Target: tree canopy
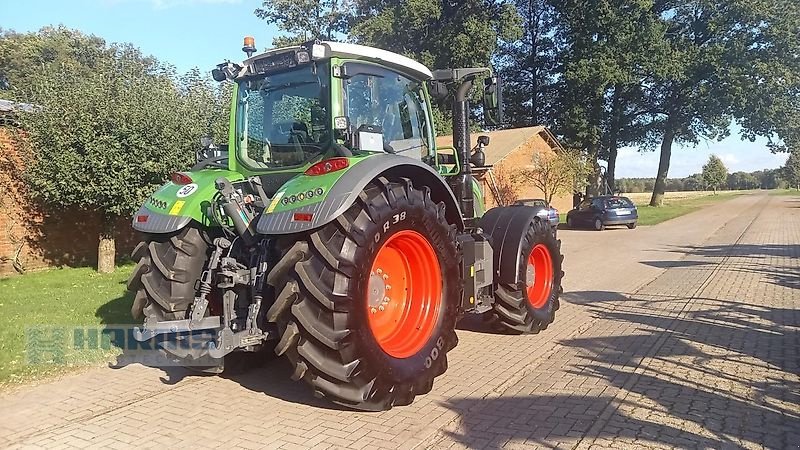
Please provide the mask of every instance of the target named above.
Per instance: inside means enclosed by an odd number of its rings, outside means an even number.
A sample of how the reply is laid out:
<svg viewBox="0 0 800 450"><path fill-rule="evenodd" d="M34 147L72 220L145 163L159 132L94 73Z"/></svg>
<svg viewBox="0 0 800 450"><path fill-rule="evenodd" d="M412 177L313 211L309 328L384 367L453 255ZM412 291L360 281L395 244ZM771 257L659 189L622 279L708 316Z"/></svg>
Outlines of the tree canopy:
<svg viewBox="0 0 800 450"><path fill-rule="evenodd" d="M305 36L338 34L353 41L402 53L434 68L492 65L505 78L507 122L510 126L549 125L567 146L583 149L594 167L599 159L607 161L607 179L613 189L618 148L635 145L644 151L659 149L661 154L651 205L660 204L668 175L673 143L693 145L704 139L722 139L728 135L731 123L738 122L743 139L767 138L773 152L796 148L800 139L800 20L800 3L790 0L469 0L460 2L440 0L355 0L348 2L264 2L265 9L273 8L272 15L257 14L274 22L285 31ZM588 181L598 181L597 173L588 176ZM589 191L599 188L590 182ZM287 20L295 15L304 20Z"/></svg>
<svg viewBox="0 0 800 450"><path fill-rule="evenodd" d="M702 176L705 186L715 192L726 184L728 176L728 171L722 160L716 155L711 154L708 161L703 167Z"/></svg>
<svg viewBox="0 0 800 450"><path fill-rule="evenodd" d="M36 105L31 111L21 113L20 122L28 134L28 162L24 176L33 197L53 208L75 207L102 214L108 226L100 240L113 244L112 224L115 218L132 214L151 193L168 178L170 172L188 167L192 162L201 137L212 133L219 140L228 134L224 130L227 119L226 91L221 91L196 70L180 77L169 67L129 45L108 45L101 39L64 28L47 28L38 33L4 33L0 38L0 58L15 99Z"/></svg>
<svg viewBox="0 0 800 450"><path fill-rule="evenodd" d="M785 164L782 168L782 175L791 187L798 189L800 189L800 152L796 151L792 151L789 156Z"/></svg>

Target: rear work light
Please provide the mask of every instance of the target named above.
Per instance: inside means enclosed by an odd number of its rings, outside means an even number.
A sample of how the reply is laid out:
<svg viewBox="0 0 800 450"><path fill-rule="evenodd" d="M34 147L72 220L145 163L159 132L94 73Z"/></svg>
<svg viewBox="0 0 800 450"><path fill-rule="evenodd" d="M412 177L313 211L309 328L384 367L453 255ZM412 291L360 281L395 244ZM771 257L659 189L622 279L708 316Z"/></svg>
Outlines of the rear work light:
<svg viewBox="0 0 800 450"><path fill-rule="evenodd" d="M299 213L299 212L293 214L293 221L298 222L311 222L313 219L313 213Z"/></svg>
<svg viewBox="0 0 800 450"><path fill-rule="evenodd" d="M171 175L171 180L174 184L181 185L185 185L193 183L192 178L188 175L184 173L180 172L173 172Z"/></svg>
<svg viewBox="0 0 800 450"><path fill-rule="evenodd" d="M138 215L136 219L137 221L137 223L144 223L148 221L149 217L148 215Z"/></svg>
<svg viewBox="0 0 800 450"><path fill-rule="evenodd" d="M349 159L342 157L337 157L335 158L326 159L315 164L308 168L305 172L306 175L313 176L322 175L341 170L347 168L349 165Z"/></svg>

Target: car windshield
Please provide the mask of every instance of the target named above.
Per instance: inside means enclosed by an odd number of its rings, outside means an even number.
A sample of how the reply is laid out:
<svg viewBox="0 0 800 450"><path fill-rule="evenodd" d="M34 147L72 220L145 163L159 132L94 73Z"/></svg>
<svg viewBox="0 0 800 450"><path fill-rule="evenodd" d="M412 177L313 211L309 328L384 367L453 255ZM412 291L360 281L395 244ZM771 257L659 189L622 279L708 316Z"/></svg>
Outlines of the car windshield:
<svg viewBox="0 0 800 450"><path fill-rule="evenodd" d="M606 208L610 209L619 208L629 208L634 206L630 200L624 197L614 197L606 200L605 205L606 203Z"/></svg>
<svg viewBox="0 0 800 450"><path fill-rule="evenodd" d="M327 77L318 75L326 73L324 65L318 65L316 71L312 71L312 66L306 65L294 70L241 81L239 87L237 121L236 128L239 146L239 158L244 164L253 168L280 168L300 165L323 154L329 147L331 139L329 113L326 100L328 90Z"/></svg>
<svg viewBox="0 0 800 450"><path fill-rule="evenodd" d="M524 200L520 200L519 203L523 205L530 206L547 208L548 206L546 202L544 200L540 199L526 199Z"/></svg>

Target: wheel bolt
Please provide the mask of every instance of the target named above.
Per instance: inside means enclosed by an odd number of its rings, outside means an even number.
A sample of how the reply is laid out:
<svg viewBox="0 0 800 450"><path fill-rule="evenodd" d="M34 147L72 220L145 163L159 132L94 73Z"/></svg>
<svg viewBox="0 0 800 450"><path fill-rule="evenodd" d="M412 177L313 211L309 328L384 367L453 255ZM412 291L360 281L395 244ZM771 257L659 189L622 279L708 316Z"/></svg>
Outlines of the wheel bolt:
<svg viewBox="0 0 800 450"><path fill-rule="evenodd" d="M383 304L378 307L378 308L380 311L384 311L385 308L384 308Z"/></svg>
<svg viewBox="0 0 800 450"><path fill-rule="evenodd" d="M377 312L377 309L373 307L370 310L373 314Z"/></svg>
<svg viewBox="0 0 800 450"><path fill-rule="evenodd" d="M376 274L380 275L381 274L383 273L382 269L378 268L377 270L376 268Z"/></svg>
<svg viewBox="0 0 800 450"><path fill-rule="evenodd" d="M390 277L386 274L383 274L383 279L386 280Z"/></svg>
<svg viewBox="0 0 800 450"><path fill-rule="evenodd" d="M388 304L390 302L390 298L388 297L384 297L383 301L382 303L384 304Z"/></svg>
<svg viewBox="0 0 800 450"><path fill-rule="evenodd" d="M388 283L385 287L386 290L390 290L391 289L391 285L388 285Z"/></svg>

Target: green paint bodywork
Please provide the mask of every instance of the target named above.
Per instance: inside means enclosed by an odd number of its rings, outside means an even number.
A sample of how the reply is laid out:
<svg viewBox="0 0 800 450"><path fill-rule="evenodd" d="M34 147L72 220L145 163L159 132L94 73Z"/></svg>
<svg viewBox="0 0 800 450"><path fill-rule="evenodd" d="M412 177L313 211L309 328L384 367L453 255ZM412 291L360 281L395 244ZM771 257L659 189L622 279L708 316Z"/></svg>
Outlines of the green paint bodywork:
<svg viewBox="0 0 800 450"><path fill-rule="evenodd" d="M168 182L160 188L146 201L145 206L155 212L169 215L190 217L203 225L210 226L216 225L208 215L208 206L216 193L215 181L222 176L233 182L244 180L242 174L228 170L218 169L205 169L200 171L188 172L183 172L191 177L197 188L190 195L183 197L178 197L178 191L186 186Z"/></svg>
<svg viewBox="0 0 800 450"><path fill-rule="evenodd" d="M472 180L472 188L474 200L474 207L475 217L482 217L485 212L485 206L484 199L483 190L478 181L474 177Z"/></svg>

